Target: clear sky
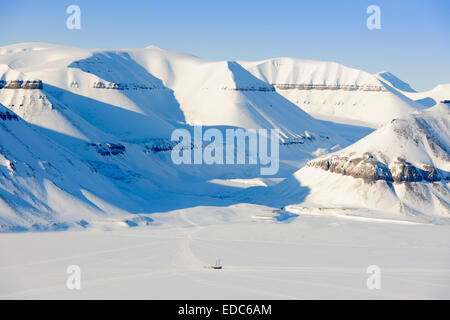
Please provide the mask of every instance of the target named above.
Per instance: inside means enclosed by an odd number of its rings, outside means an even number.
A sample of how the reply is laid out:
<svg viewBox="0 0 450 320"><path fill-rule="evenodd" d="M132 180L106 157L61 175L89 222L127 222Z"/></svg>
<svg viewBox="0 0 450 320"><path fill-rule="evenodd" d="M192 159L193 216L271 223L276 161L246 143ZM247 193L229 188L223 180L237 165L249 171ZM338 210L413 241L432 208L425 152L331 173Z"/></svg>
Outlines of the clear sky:
<svg viewBox="0 0 450 320"><path fill-rule="evenodd" d="M66 0L23 0L19 1L2 1L0 8L0 46L21 42L35 41L98 48L128 48L152 45L193 54L204 58L222 60L258 60L281 56L330 61L334 61L373 73L387 69L418 90L427 90L441 83L450 83L450 0L444 0L290 0L220 0L149 1L139 0ZM66 7L76 3L81 9L81 30L66 29ZM381 8L381 30L370 30L366 27L367 7L373 3Z"/></svg>

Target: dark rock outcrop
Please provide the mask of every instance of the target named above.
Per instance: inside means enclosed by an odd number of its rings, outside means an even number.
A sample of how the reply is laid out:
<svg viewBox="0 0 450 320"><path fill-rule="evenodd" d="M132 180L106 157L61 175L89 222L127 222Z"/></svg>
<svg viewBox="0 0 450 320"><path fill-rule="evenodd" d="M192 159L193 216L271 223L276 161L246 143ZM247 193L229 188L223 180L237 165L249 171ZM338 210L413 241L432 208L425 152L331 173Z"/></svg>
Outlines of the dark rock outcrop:
<svg viewBox="0 0 450 320"><path fill-rule="evenodd" d="M0 111L0 119L3 120L14 120L18 121L18 117L15 113L11 113L8 111L4 112Z"/></svg>
<svg viewBox="0 0 450 320"><path fill-rule="evenodd" d="M232 88L229 90L238 91L252 91L269 92L274 92L275 90L275 88L271 86L262 86L258 87L250 86L248 87L240 87Z"/></svg>
<svg viewBox="0 0 450 320"><path fill-rule="evenodd" d="M24 80L26 81L20 80L13 80L9 81L1 80L0 83L0 89L4 88L5 89L41 89L43 88L42 81L40 80Z"/></svg>
<svg viewBox="0 0 450 320"><path fill-rule="evenodd" d="M125 152L125 148L126 147L121 144L108 143L104 144L100 143L90 143L87 145L94 147L99 154L105 156L117 155L122 154Z"/></svg>
<svg viewBox="0 0 450 320"><path fill-rule="evenodd" d="M402 159L401 158L389 165L377 160L369 153L365 153L363 157L355 158L350 158L347 156L333 156L328 158L311 160L307 164L307 166L313 167L347 176L351 176L355 178L360 178L368 182L373 182L379 180L384 180L390 182L415 182L424 181L433 182L448 178L443 177L435 167L427 164L422 164L421 169Z"/></svg>
<svg viewBox="0 0 450 320"><path fill-rule="evenodd" d="M372 91L387 92L388 90L383 86L361 85L337 85L315 84L273 84L277 89L282 90L290 90L294 89L301 90L334 90L355 91Z"/></svg>
<svg viewBox="0 0 450 320"><path fill-rule="evenodd" d="M158 89L158 87L156 86L143 84L135 83L123 83L103 82L99 81L93 83L93 88L99 89L103 89L124 90L147 90Z"/></svg>

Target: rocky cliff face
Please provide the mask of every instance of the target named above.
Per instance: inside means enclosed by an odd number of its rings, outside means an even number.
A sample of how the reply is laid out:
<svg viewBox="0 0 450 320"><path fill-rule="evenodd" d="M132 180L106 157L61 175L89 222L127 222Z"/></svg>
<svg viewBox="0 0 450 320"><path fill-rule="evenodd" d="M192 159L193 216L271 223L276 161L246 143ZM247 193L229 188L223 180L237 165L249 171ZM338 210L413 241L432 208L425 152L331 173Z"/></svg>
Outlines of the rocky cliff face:
<svg viewBox="0 0 450 320"><path fill-rule="evenodd" d="M106 144L100 143L88 143L88 146L94 147L95 149L100 155L107 156L123 154L124 153L126 148L122 144L116 143L104 143Z"/></svg>
<svg viewBox="0 0 450 320"><path fill-rule="evenodd" d="M291 90L295 89L300 90L333 90L356 91L366 91L385 92L389 92L384 86L366 85L337 85L315 84L273 84L277 89L282 90Z"/></svg>
<svg viewBox="0 0 450 320"><path fill-rule="evenodd" d="M371 217L406 217L415 221L425 222L448 223L450 216L450 149L449 145L450 137L450 109L448 105L441 104L432 108L409 114L391 121L352 145L334 153L321 156L308 162L306 166L294 174L294 182L309 191L306 200L292 212L324 212L348 214L359 214L363 212Z"/></svg>
<svg viewBox="0 0 450 320"><path fill-rule="evenodd" d="M450 179L450 159L448 142L449 130L449 105L442 104L426 111L413 114L392 121L357 143L341 151L314 159L308 162L307 166L317 168L331 172L362 179L367 182L373 182L380 180L397 183L408 182L432 182Z"/></svg>
<svg viewBox="0 0 450 320"><path fill-rule="evenodd" d="M98 89L105 89L126 90L147 90L156 89L160 88L156 86L137 83L119 83L107 82L97 81L99 82L94 82L92 87ZM76 87L73 84L72 87Z"/></svg>
<svg viewBox="0 0 450 320"><path fill-rule="evenodd" d="M318 168L327 171L357 178L361 178L367 182L373 182L379 180L384 180L388 182L416 182L425 181L432 182L450 178L447 174L431 165L426 164L422 164L418 167L403 159L399 159L389 164L378 161L374 155L370 153L366 153L362 156L353 158L350 156L334 156L324 159L318 159L307 162L307 166Z"/></svg>
<svg viewBox="0 0 450 320"><path fill-rule="evenodd" d="M40 80L12 80L10 81L0 80L0 89L41 89L43 88L42 81Z"/></svg>

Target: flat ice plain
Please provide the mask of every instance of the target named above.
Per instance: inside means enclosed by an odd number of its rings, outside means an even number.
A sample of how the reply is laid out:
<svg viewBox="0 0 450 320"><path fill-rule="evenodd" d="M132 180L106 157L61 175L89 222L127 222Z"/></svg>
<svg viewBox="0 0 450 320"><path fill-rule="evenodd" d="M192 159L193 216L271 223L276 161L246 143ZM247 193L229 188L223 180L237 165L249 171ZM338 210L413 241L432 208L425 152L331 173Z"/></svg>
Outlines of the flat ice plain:
<svg viewBox="0 0 450 320"><path fill-rule="evenodd" d="M227 207L200 207L153 214L154 221L150 226L131 228L114 223L81 231L1 234L0 239L0 299L45 299L49 298L68 299L216 299L450 299L450 226L338 216L301 215L284 220L270 219L279 215L274 208L248 204L239 204ZM66 286L68 265L78 265L81 269L81 290L69 290ZM371 264L381 268L381 289L368 290L366 282L369 275L366 271ZM215 263L216 258L222 258L223 270L215 270L204 268Z"/></svg>

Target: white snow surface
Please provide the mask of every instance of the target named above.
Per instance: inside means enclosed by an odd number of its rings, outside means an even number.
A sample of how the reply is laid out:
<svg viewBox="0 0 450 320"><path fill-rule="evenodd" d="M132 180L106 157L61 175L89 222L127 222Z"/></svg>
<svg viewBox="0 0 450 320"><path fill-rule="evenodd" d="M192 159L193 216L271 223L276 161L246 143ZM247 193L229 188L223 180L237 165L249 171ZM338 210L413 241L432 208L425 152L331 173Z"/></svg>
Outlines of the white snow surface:
<svg viewBox="0 0 450 320"><path fill-rule="evenodd" d="M378 161L391 170L392 174L401 167L400 162L405 161L419 169L430 165L439 171L441 181L391 182L383 180L373 181L364 181L363 179L324 170L320 168L306 166L294 174L296 183L309 191L304 203L297 205L289 206L287 210L294 212L338 212L349 214L362 208L369 209L368 216L397 216L403 219L416 219L426 221L434 220L439 222L442 217L446 222L450 216L450 203L449 180L450 164L449 147L450 133L449 129L450 107L446 104L440 104L434 107L393 120L389 123L348 147L330 154L321 156L316 160L327 159L341 159L345 157L350 161L354 159L368 158L372 161Z"/></svg>
<svg viewBox="0 0 450 320"><path fill-rule="evenodd" d="M450 298L450 272L448 208L448 179L432 183L388 184L384 181L368 184L362 180L305 166L308 160L335 154L358 156L370 152L389 164L401 157L415 165L432 165L443 172L449 172L448 147L450 139L448 104L422 110L450 92L445 84L428 93L417 93L401 80L386 72L374 75L335 63L286 58L279 58L262 61L213 61L155 47L118 50L87 49L40 43L21 43L0 48L0 81L42 81L43 89L0 89L0 152L0 299L57 298L260 299L369 298L373 299ZM177 128L192 130L195 124L208 128L280 129L280 170L275 176L260 176L260 165L174 165L167 149L172 131ZM382 91L297 89L279 89L280 84L367 87L381 87ZM82 273L82 290L68 290L66 269L69 265L79 265ZM366 285L369 265L379 265L382 273L382 290L369 290ZM207 269L219 257L225 267L221 270ZM418 130L417 121L427 124L427 135ZM438 154L432 146L433 141L444 147Z"/></svg>
<svg viewBox="0 0 450 320"><path fill-rule="evenodd" d="M0 299L241 299L446 299L450 298L449 226L442 226L328 216L324 217L308 215L283 221L260 219L256 216L275 217L272 208L242 203L228 207L201 207L179 210L169 213L154 213L155 226L131 229L121 225L111 226L109 233L96 230L43 233L5 234L0 237L0 251L3 257L0 261ZM68 275L65 270L72 265L80 266L81 273L81 290L69 290L66 286ZM366 269L373 265L379 266L381 273L381 289L369 290L366 283L370 275ZM208 269L218 257L222 260L223 270Z"/></svg>
<svg viewBox="0 0 450 320"><path fill-rule="evenodd" d="M394 89L398 92L410 99L426 107L431 107L435 105L440 103L445 100L450 100L450 83L444 84L440 84L428 91L418 92L412 88L409 84L403 81L391 73L389 72L381 72L374 75L379 79L379 80Z"/></svg>
<svg viewBox="0 0 450 320"><path fill-rule="evenodd" d="M369 127L376 127L423 107L399 92L408 86L387 72L376 76L335 63L286 58L279 58L256 62L212 61L151 46L143 49L108 50L78 48L42 43L23 43L0 48L0 74L3 81L23 80L42 80L43 89L0 89L0 111L18 115L20 119L1 121L1 159L0 198L4 214L0 215L0 225L5 231L61 229L84 226L90 221L112 215L121 221L134 214L150 214L166 206L168 210L184 207L214 203L216 198L226 198L235 203L250 194L256 204L276 203L281 206L292 204L283 193L267 199L259 194L261 189L272 190L280 181L287 180L311 158L348 146L370 132ZM281 170L272 181L261 179L258 166L175 166L170 159L170 151L157 152L153 150L166 146L175 127L192 130L192 125L218 128L279 129L281 133ZM402 140L384 137L392 124L387 125L351 148L358 148L357 152L369 152L383 140L384 147L392 149L392 157L401 157ZM408 161L432 164L441 170L448 171L448 158L430 156L430 147L423 144L417 147L408 145ZM315 90L279 90L278 84L303 84L386 88L381 91ZM441 115L440 140L446 145L449 139L444 110L442 106L435 114ZM294 101L300 94L324 101L319 105ZM104 156L110 145L122 148L118 154ZM180 204L170 204L172 192L178 194ZM390 156L390 150L377 150L385 155ZM323 120L316 119L306 112L319 115ZM252 186L243 191L241 185Z"/></svg>
<svg viewBox="0 0 450 320"><path fill-rule="evenodd" d="M288 89L276 90L283 96L317 118L326 120L333 119L338 122L345 123L362 124L375 128L379 127L393 118L423 108L423 106L409 98L401 92L390 88L385 81L380 81L379 77L360 70L349 68L334 62L325 62L288 58L279 58L256 62L242 62L242 65L258 78L273 84L342 86L379 87L385 91L366 91L358 90L354 91L338 90L308 90Z"/></svg>

